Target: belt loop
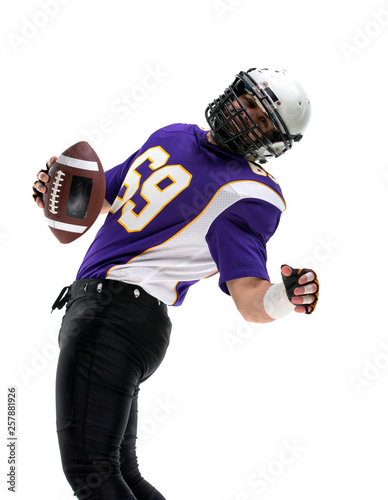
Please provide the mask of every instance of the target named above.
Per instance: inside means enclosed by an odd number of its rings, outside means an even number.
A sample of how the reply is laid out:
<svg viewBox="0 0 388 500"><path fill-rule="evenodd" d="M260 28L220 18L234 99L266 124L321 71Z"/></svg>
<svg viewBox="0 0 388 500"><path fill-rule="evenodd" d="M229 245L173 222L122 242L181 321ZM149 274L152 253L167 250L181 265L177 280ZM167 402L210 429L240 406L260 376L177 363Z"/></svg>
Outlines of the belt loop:
<svg viewBox="0 0 388 500"><path fill-rule="evenodd" d="M56 309L62 309L63 307L68 301L70 297L70 292L71 286L65 286L60 293L52 306L51 313Z"/></svg>

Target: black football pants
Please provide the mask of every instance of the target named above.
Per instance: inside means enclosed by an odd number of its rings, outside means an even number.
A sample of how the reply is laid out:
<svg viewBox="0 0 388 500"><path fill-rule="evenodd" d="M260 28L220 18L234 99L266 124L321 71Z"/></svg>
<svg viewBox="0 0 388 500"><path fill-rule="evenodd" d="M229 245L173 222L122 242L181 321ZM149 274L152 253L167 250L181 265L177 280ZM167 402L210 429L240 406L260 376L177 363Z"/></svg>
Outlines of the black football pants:
<svg viewBox="0 0 388 500"><path fill-rule="evenodd" d="M137 397L140 384L157 369L165 355L169 342L171 327L166 305L147 294L141 288L112 280L93 279L76 281L72 284L59 336L60 353L57 371L56 389L57 429L63 469L69 482L79 500L166 500L163 496L140 475L136 453L137 415Z"/></svg>

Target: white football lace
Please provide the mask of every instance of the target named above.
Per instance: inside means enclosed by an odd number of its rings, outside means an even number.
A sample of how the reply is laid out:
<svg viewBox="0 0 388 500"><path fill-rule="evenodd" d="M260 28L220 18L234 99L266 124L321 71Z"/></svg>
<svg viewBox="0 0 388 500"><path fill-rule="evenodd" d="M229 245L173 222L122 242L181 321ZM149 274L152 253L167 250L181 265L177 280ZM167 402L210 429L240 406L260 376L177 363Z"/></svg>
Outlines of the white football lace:
<svg viewBox="0 0 388 500"><path fill-rule="evenodd" d="M63 182L62 181L65 175L64 171L58 170L55 177L52 187L50 195L49 207L49 211L53 214L58 214L58 209L57 211L58 206L59 200L58 201L60 191L63 184Z"/></svg>

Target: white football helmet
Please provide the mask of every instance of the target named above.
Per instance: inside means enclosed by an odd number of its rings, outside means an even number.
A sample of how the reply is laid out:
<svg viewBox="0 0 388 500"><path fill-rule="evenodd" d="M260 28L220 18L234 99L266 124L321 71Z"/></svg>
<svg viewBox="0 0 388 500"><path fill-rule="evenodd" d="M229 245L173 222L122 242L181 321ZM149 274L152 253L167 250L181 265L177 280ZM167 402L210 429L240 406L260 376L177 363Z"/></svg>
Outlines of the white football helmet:
<svg viewBox="0 0 388 500"><path fill-rule="evenodd" d="M296 81L290 78L285 70L259 69L253 68L245 72L241 71L236 77L232 85L227 88L223 94L216 99L206 108L205 115L213 137L219 145L251 161L258 161L264 164L270 157L277 157L283 154L291 148L294 142L300 141L308 124L311 113L310 101L302 86ZM258 104L275 126L276 132L270 136L266 135L257 123L253 119L238 97L247 93L251 94ZM244 129L240 128L243 122ZM238 107L234 104L238 101Z"/></svg>

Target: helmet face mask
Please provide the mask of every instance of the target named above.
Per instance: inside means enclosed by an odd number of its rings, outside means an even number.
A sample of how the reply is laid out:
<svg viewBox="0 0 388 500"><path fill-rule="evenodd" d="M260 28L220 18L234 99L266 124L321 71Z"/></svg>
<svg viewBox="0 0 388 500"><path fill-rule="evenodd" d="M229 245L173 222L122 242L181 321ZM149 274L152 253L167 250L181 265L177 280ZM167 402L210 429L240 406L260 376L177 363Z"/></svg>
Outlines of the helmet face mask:
<svg viewBox="0 0 388 500"><path fill-rule="evenodd" d="M301 139L310 117L310 104L307 96L302 88L297 82L290 80L284 71L264 70L251 69L246 72L240 72L232 83L219 98L215 99L206 109L205 114L213 137L219 145L249 160L265 163L268 158L280 156L290 149L294 143ZM270 136L254 120L240 98L243 94L250 94L256 103L272 124L273 131Z"/></svg>

